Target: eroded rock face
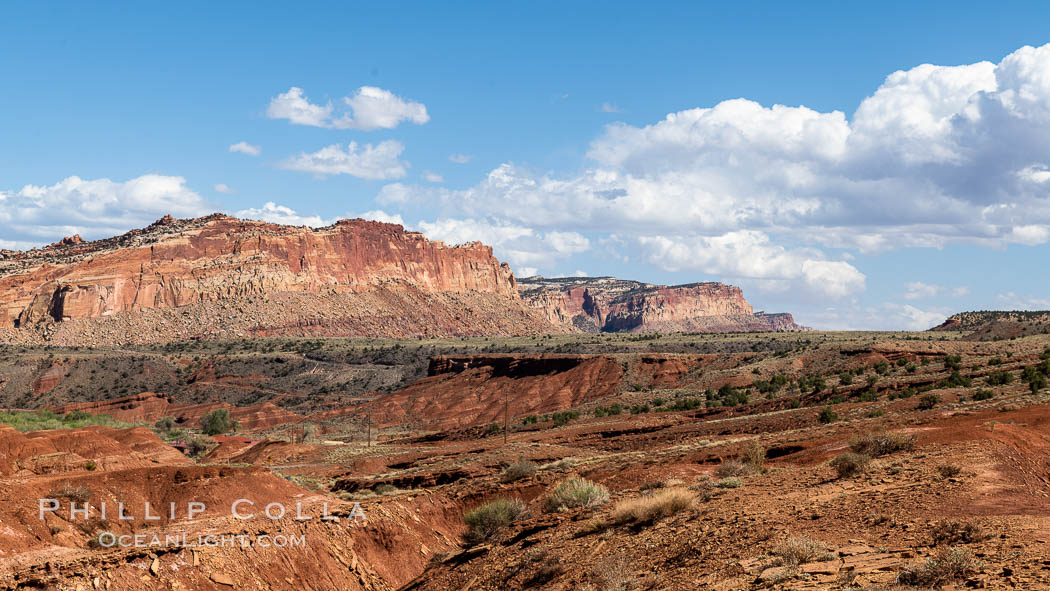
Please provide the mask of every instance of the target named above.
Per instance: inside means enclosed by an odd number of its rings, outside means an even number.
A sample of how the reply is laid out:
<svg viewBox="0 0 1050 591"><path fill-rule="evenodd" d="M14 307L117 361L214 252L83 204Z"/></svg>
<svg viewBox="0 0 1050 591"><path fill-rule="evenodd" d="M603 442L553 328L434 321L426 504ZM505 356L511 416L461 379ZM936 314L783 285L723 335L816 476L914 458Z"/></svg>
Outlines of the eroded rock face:
<svg viewBox="0 0 1050 591"><path fill-rule="evenodd" d="M40 324L102 318L147 310L179 308L203 304L272 300L276 294L306 294L312 296L366 299L370 293L383 292L381 299L398 300L397 293L434 297L434 307L465 298L463 310L438 311L437 316L456 316L476 306L494 305L494 316L508 317L507 327L495 327L495 333L520 332L540 318L521 319L526 310L517 298L515 278L507 265L494 258L490 247L477 243L451 247L395 225L361 220L345 220L321 229L278 225L217 215L183 221L165 217L147 228L113 238L90 242L68 239L41 249L7 254L0 260L0 328L29 327ZM316 324L285 309L241 329L255 331ZM461 327L439 327L433 332L457 334ZM338 324L338 319L325 316L322 323ZM353 327L341 326L340 333L354 333Z"/></svg>
<svg viewBox="0 0 1050 591"><path fill-rule="evenodd" d="M484 425L503 420L504 413L511 417L545 413L568 409L613 394L618 390L624 371L621 361L609 356L567 355L489 355L485 356L457 357L440 356L432 358L427 377L399 390L381 396L367 405L366 409L375 425L411 424L432 429L447 429Z"/></svg>
<svg viewBox="0 0 1050 591"><path fill-rule="evenodd" d="M32 322L46 314L56 320L102 316L138 308L173 307L225 297L286 291L359 290L391 281L411 281L430 291L513 293L515 281L509 267L493 258L491 248L476 242L451 248L396 225L360 220L343 220L330 227L314 230L215 215L193 220L161 222L118 238L85 243L69 240L5 260L0 270L0 297L4 310L3 323Z"/></svg>
<svg viewBox="0 0 1050 591"><path fill-rule="evenodd" d="M739 287L712 282L670 286L662 286L607 277L546 279L537 277L519 280L518 288L524 301L530 306L541 311L550 322L563 327L588 332L677 332L780 331L803 330L789 314L775 314L755 313Z"/></svg>
<svg viewBox="0 0 1050 591"><path fill-rule="evenodd" d="M203 416L215 410L222 409L229 411L231 418L239 423L239 428L247 431L264 429L277 425L299 422L303 417L268 402L245 406L235 406L222 402L212 402L197 404L178 404L165 394L150 392L143 392L132 396L94 402L78 402L51 407L57 414L64 414L77 410L98 415L107 415L124 422L134 422L138 421L153 423L162 417L171 416L181 425L196 427Z"/></svg>

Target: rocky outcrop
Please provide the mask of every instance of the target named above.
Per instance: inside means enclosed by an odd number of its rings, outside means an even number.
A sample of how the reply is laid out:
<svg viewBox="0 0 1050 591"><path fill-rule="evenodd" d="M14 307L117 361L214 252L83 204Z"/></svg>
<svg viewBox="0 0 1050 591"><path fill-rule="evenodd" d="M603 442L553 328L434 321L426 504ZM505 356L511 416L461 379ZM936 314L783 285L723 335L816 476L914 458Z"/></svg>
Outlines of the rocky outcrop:
<svg viewBox="0 0 1050 591"><path fill-rule="evenodd" d="M535 332L551 328L521 305L510 268L493 257L491 248L478 242L452 247L396 225L362 220L343 220L322 229L278 225L217 215L181 221L167 216L149 227L109 239L85 242L74 236L44 248L21 252L6 251L0 259L0 326L5 340L19 340L11 328L38 329L48 341L62 332L51 324L122 317L121 327L109 323L103 336L90 324L83 335L67 334L65 340L78 345L77 338L97 336L103 342L138 342L176 338L228 336L229 329L252 334L327 334L329 326L337 334L405 336L398 326L360 326L391 311L398 318L403 307L414 311L413 333L441 335L478 334L473 322L478 321L492 334ZM157 314L151 326L171 323L178 334L150 335L151 327L136 323L136 313L176 309L191 309L192 317L181 327L178 318ZM229 303L237 310L223 318L209 317L209 308ZM305 296L312 301L281 308L280 297ZM221 325L200 335L190 332L210 322ZM258 305L273 307L259 313Z"/></svg>
<svg viewBox="0 0 1050 591"><path fill-rule="evenodd" d="M530 306L542 312L548 321L569 330L589 332L693 332L792 331L805 329L795 323L790 314L775 314L755 313L739 287L714 282L669 286L656 285L607 277L591 278L550 278L534 277L519 280L518 289L524 301Z"/></svg>

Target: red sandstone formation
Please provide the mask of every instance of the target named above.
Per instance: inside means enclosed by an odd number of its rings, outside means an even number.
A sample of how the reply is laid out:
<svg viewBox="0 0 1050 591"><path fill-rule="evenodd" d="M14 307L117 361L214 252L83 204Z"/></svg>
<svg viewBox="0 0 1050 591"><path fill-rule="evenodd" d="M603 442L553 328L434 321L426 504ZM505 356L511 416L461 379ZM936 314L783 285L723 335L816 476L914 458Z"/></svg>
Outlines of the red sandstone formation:
<svg viewBox="0 0 1050 591"><path fill-rule="evenodd" d="M40 431L23 434L5 425L0 425L0 477L17 475L50 474L75 471L83 471L90 461L95 469L103 471L151 467L159 463L173 465L190 464L189 460L182 454L163 442L148 429L142 427L124 430L98 426L75 429Z"/></svg>
<svg viewBox="0 0 1050 591"><path fill-rule="evenodd" d="M409 330L419 334L473 334L481 330L494 334L534 332L548 327L520 304L510 268L493 257L491 248L478 243L451 247L395 225L361 220L343 220L323 229L277 225L217 215L181 221L166 217L144 229L113 238L89 242L68 239L45 248L6 255L0 262L0 328L6 327L6 341L20 338L10 327L41 328L43 338L73 344L100 342L143 342L176 338L270 334L345 334L405 336L405 328L393 321L409 308ZM188 320L163 314L141 316L148 311L186 308ZM78 331L59 326L65 322L91 320ZM383 317L386 311L393 317L376 327L368 320ZM293 296L307 296L315 300L297 302ZM121 317L116 325L101 320ZM281 307L290 297L295 305Z"/></svg>
<svg viewBox="0 0 1050 591"><path fill-rule="evenodd" d="M541 311L550 322L567 329L588 332L689 332L784 331L803 330L789 314L775 314L755 313L738 287L713 282L670 286L661 286L606 277L545 279L536 277L519 280L519 291L527 304Z"/></svg>
<svg viewBox="0 0 1050 591"><path fill-rule="evenodd" d="M624 369L616 359L604 356L544 355L531 356L515 355L494 355L481 357L436 357L431 360L429 376L402 389L382 396L369 404L375 425L413 424L430 428L444 429L485 424L503 421L505 405L509 408L509 417L546 413L570 408L617 392Z"/></svg>
<svg viewBox="0 0 1050 591"><path fill-rule="evenodd" d="M143 421L151 423L164 416L172 416L181 424L196 427L203 416L217 409L229 410L231 418L237 421L242 430L257 430L283 424L299 422L303 417L268 402L246 406L234 406L221 402L189 405L175 404L167 395L150 392L144 392L136 395L97 402L70 403L52 408L56 413L63 414L76 410L97 414L108 415L117 420L128 422Z"/></svg>

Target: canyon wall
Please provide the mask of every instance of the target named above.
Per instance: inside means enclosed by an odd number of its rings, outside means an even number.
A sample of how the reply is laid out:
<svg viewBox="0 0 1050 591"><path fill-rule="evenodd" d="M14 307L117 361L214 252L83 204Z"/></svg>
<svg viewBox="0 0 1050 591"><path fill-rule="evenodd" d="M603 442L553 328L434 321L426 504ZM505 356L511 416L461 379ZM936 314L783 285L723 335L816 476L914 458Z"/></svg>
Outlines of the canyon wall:
<svg viewBox="0 0 1050 591"><path fill-rule="evenodd" d="M162 338L229 336L253 334L326 334L383 336L444 335L485 333L510 334L539 331L551 327L522 307L510 267L494 258L490 247L477 243L451 247L395 225L361 220L344 220L320 229L278 225L218 215L184 221L166 217L148 227L109 239L83 243L77 236L41 249L0 254L0 338L13 341L11 329L125 315L119 326L110 326L99 339L123 341L160 340L134 333L182 323L186 326ZM191 317L188 323L161 313L146 323L136 322L135 312L186 308ZM408 329L393 324L408 308L412 321ZM51 325L43 335L50 341L54 332L69 333ZM191 334L197 327L215 324L217 330ZM208 316L215 308L228 303L222 317ZM390 326L375 325L375 318L389 317Z"/></svg>
<svg viewBox="0 0 1050 591"><path fill-rule="evenodd" d="M591 278L565 278L549 279L538 277L519 280L518 289L527 304L542 313L548 321L567 330L579 330L585 332L693 332L780 331L803 330L789 314L767 314L754 311L739 287L714 282L669 286L656 285L607 277Z"/></svg>

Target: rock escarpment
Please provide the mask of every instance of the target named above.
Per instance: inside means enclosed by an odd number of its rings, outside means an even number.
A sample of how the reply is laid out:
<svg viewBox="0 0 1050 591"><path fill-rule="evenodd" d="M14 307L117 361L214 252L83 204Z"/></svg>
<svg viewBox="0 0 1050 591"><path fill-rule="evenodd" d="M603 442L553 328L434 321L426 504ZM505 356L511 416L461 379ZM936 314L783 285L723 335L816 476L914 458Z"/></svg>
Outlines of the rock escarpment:
<svg viewBox="0 0 1050 591"><path fill-rule="evenodd" d="M589 332L691 332L792 331L805 329L795 323L790 314L774 314L756 313L745 299L739 287L714 282L667 286L656 285L607 277L591 278L534 278L519 279L518 288L524 301L530 306L542 312L548 321L565 329Z"/></svg>
<svg viewBox="0 0 1050 591"><path fill-rule="evenodd" d="M36 329L43 339L71 344L96 344L258 334L293 334L394 336L521 333L541 331L549 326L521 305L511 269L493 257L491 248L478 242L452 247L396 225L360 220L343 220L325 228L293 227L216 215L182 221L166 217L148 227L113 238L88 242L72 239L24 252L5 251L0 258L0 339L26 341L24 331Z"/></svg>

